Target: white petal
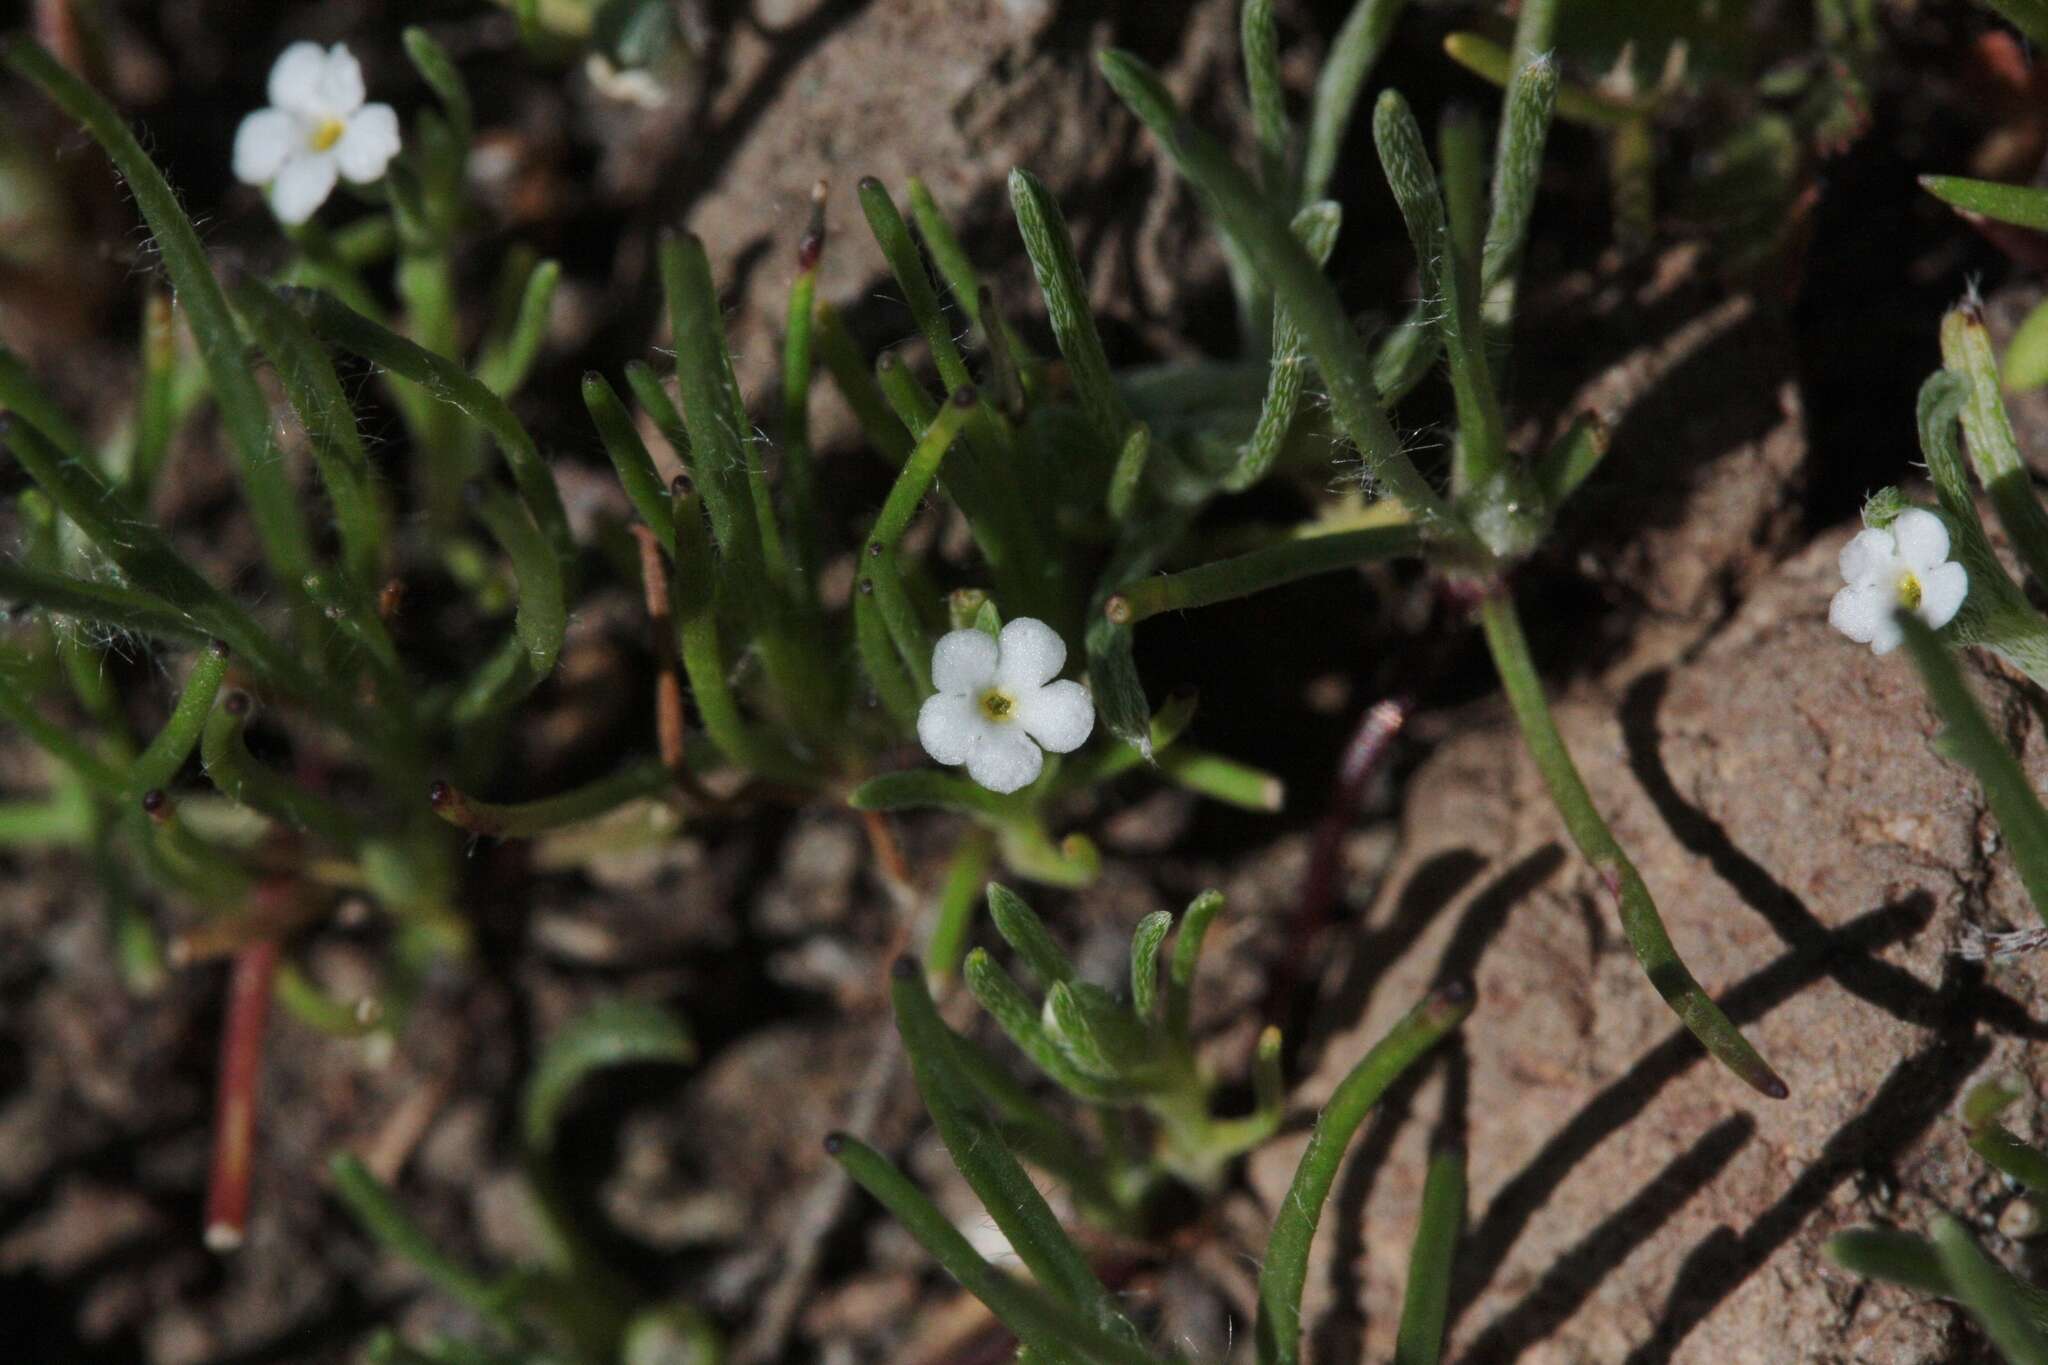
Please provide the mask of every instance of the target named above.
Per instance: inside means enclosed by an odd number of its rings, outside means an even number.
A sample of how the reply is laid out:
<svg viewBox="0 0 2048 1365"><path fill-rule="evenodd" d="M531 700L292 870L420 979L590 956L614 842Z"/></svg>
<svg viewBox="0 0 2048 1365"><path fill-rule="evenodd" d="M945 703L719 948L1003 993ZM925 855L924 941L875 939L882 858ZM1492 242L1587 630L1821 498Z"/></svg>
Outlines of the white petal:
<svg viewBox="0 0 2048 1365"><path fill-rule="evenodd" d="M359 62L343 43L335 43L326 53L317 89L322 108L330 117L345 118L362 107L366 96L366 90Z"/></svg>
<svg viewBox="0 0 2048 1365"><path fill-rule="evenodd" d="M999 653L997 641L981 631L969 628L950 632L942 637L934 648L931 670L934 688L941 693L964 693L986 687L995 680Z"/></svg>
<svg viewBox="0 0 2048 1365"><path fill-rule="evenodd" d="M1886 575L1896 559L1898 544L1889 530L1867 529L1854 536L1841 550L1838 562L1843 581L1853 586L1866 586Z"/></svg>
<svg viewBox="0 0 2048 1365"><path fill-rule="evenodd" d="M287 162L271 185L270 202L274 213L282 223L295 226L306 222L325 201L334 187L337 175L335 159L331 153L311 153L297 156Z"/></svg>
<svg viewBox="0 0 2048 1365"><path fill-rule="evenodd" d="M1946 525L1938 515L1925 509L1913 508L1900 513L1892 527L1900 558L1906 566L1922 573L1934 569L1948 558L1950 540Z"/></svg>
<svg viewBox="0 0 2048 1365"><path fill-rule="evenodd" d="M1963 564L1949 561L1918 575L1922 591L1922 599L1916 615L1931 628L1939 629L1954 617L1968 593L1968 574Z"/></svg>
<svg viewBox="0 0 2048 1365"><path fill-rule="evenodd" d="M301 40L290 45L277 58L269 75L267 88L270 105L311 118L327 117L331 111L322 103L321 89L328 62L327 53L316 43Z"/></svg>
<svg viewBox="0 0 2048 1365"><path fill-rule="evenodd" d="M997 676L1006 687L1020 691L1042 685L1057 677L1066 660L1066 645L1057 632L1040 620L1026 617L1013 620L1002 626L1000 637L1001 655Z"/></svg>
<svg viewBox="0 0 2048 1365"><path fill-rule="evenodd" d="M1834 595L1829 612L1829 624L1852 640L1861 643L1871 643L1881 626L1890 624L1890 615L1896 595L1880 586L1845 586Z"/></svg>
<svg viewBox="0 0 2048 1365"><path fill-rule="evenodd" d="M1021 692L1017 699L1016 720L1044 749L1057 753L1071 752L1084 744L1092 731L1095 717L1091 695L1078 681L1061 680L1042 687Z"/></svg>
<svg viewBox="0 0 2048 1365"><path fill-rule="evenodd" d="M983 715L974 699L964 694L940 692L927 699L920 708L917 725L919 739L928 754L938 763L950 766L965 762L974 751L986 732L993 728Z"/></svg>
<svg viewBox="0 0 2048 1365"><path fill-rule="evenodd" d="M1874 655L1887 655L1903 641L1903 634L1893 615L1887 614L1879 621L1870 641L1870 645Z"/></svg>
<svg viewBox="0 0 2048 1365"><path fill-rule="evenodd" d="M1035 781L1043 767L1043 755L1040 749L1020 728L1013 726L990 726L967 759L968 774L979 784L993 791L1005 794L1017 791Z"/></svg>
<svg viewBox="0 0 2048 1365"><path fill-rule="evenodd" d="M248 114L238 127L233 148L233 172L238 180L251 185L263 185L274 179L292 153L298 137L299 124L292 115L282 109L268 108Z"/></svg>
<svg viewBox="0 0 2048 1365"><path fill-rule="evenodd" d="M391 106L381 103L365 105L348 118L343 135L333 148L341 175L352 183L367 184L380 179L401 145L398 119Z"/></svg>

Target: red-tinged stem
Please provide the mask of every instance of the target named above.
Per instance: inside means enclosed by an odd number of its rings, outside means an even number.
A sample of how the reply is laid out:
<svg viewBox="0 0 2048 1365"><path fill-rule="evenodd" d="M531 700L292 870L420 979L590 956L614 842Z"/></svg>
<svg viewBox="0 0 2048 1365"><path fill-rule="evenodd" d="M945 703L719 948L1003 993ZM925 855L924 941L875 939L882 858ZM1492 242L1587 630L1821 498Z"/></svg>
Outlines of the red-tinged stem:
<svg viewBox="0 0 2048 1365"><path fill-rule="evenodd" d="M235 955L222 1039L204 1239L209 1249L222 1254L242 1245L249 1204L259 1079L279 950L278 942L266 939L246 946Z"/></svg>
<svg viewBox="0 0 2048 1365"><path fill-rule="evenodd" d="M1299 898L1289 926L1289 949L1283 954L1269 991L1267 1019L1279 1024L1291 1006L1298 983L1298 964L1309 961L1315 937L1328 926L1337 893L1344 837L1368 784L1415 708L1412 698L1397 695L1377 702L1365 711L1343 752L1329 803L1316 828Z"/></svg>

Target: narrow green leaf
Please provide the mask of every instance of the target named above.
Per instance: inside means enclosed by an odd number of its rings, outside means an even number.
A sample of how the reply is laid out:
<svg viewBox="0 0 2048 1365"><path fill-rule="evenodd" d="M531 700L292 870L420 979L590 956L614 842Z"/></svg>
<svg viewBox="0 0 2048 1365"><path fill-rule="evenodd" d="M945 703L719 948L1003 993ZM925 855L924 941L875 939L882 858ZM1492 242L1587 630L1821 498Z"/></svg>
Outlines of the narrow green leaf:
<svg viewBox="0 0 2048 1365"><path fill-rule="evenodd" d="M430 396L484 426L498 446L527 509L551 547L565 580L573 575L576 549L558 487L532 438L504 401L457 363L383 327L324 293L291 289L285 294L308 318L315 332L331 343L418 385Z"/></svg>
<svg viewBox="0 0 2048 1365"><path fill-rule="evenodd" d="M2003 223L2034 230L2048 230L2048 190L1956 176L1924 175L1919 178L1921 186L1936 197L1955 208Z"/></svg>
<svg viewBox="0 0 2048 1365"><path fill-rule="evenodd" d="M1262 183L1269 194L1284 201L1292 198L1288 164L1291 134L1285 108L1285 93L1279 65L1279 37L1271 0L1245 0L1240 12L1240 38L1255 135L1258 143Z"/></svg>
<svg viewBox="0 0 2048 1365"><path fill-rule="evenodd" d="M882 1156L850 1136L836 1134L827 1139L827 1150L866 1191L878 1200L960 1285L974 1295L1040 1359L1046 1362L1072 1361L1085 1365L1159 1365L1144 1350L1090 1322L1077 1310L1018 1282L991 1266L928 1198Z"/></svg>
<svg viewBox="0 0 2048 1365"><path fill-rule="evenodd" d="M1081 1073L1047 1032L1040 1011L1011 976L983 949L969 951L963 972L970 993L1010 1039L1048 1078L1078 1097L1095 1102L1129 1103L1132 1098L1128 1090Z"/></svg>
<svg viewBox="0 0 2048 1365"><path fill-rule="evenodd" d="M814 311L815 340L818 356L853 413L864 437L886 463L897 468L909 456L913 436L891 411L860 352L847 331L836 307L820 300Z"/></svg>
<svg viewBox="0 0 2048 1365"><path fill-rule="evenodd" d="M848 803L853 809L886 811L921 808L949 809L1003 823L1017 818L1019 811L1013 802L963 777L929 769L916 769L880 775L865 782L849 795Z"/></svg>
<svg viewBox="0 0 2048 1365"><path fill-rule="evenodd" d="M955 1066L955 1036L939 1017L915 960L900 960L890 986L891 1001L917 1086L954 1163L1028 1270L1051 1294L1078 1309L1102 1329L1136 1342L1136 1335L1040 1193L982 1113L975 1092Z"/></svg>
<svg viewBox="0 0 2048 1365"><path fill-rule="evenodd" d="M146 791L168 787L198 743L227 670L229 652L226 646L215 643L197 653L191 670L167 721L146 749L128 767L127 782L129 799L139 800Z"/></svg>
<svg viewBox="0 0 2048 1365"><path fill-rule="evenodd" d="M1298 1365L1301 1305L1310 1248L1324 1206L1350 1140L1385 1090L1469 1014L1474 1001L1470 985L1442 988L1425 999L1376 1044L1339 1085L1319 1115L1288 1192L1275 1217L1259 1282L1259 1309L1255 1337L1260 1365Z"/></svg>
<svg viewBox="0 0 2048 1365"><path fill-rule="evenodd" d="M1305 205L1324 198L1332 179L1359 94L1387 44L1407 0L1357 0L1333 41L1317 80L1313 96L1302 180L1301 202Z"/></svg>
<svg viewBox="0 0 2048 1365"><path fill-rule="evenodd" d="M516 1336L521 1332L499 1292L481 1277L463 1267L434 1243L424 1229L407 1214L391 1191L351 1153L341 1152L330 1158L329 1167L335 1193L366 1232L385 1249L415 1264L436 1286L495 1326Z"/></svg>
<svg viewBox="0 0 2048 1365"><path fill-rule="evenodd" d="M673 1013L648 1001L614 998L593 1005L567 1023L544 1047L525 1085L521 1101L522 1133L528 1151L545 1156L553 1150L556 1128L576 1090L588 1079L606 1068L654 1063L690 1064L697 1056L691 1033Z"/></svg>
<svg viewBox="0 0 2048 1365"><path fill-rule="evenodd" d="M662 278L667 293L676 350L676 376L692 447L692 474L697 479L719 543L734 574L759 602L770 602L787 583L788 563L765 473L752 445L751 428L733 371L720 308L704 243L694 235L665 237L660 252Z"/></svg>
<svg viewBox="0 0 2048 1365"><path fill-rule="evenodd" d="M1219 890L1211 889L1201 893L1191 902L1181 917L1170 963L1165 1015L1166 1028L1173 1037L1184 1039L1188 1036L1191 1013L1193 984L1208 931L1215 918L1225 907L1225 898Z"/></svg>
<svg viewBox="0 0 2048 1365"><path fill-rule="evenodd" d="M1310 364L1299 328L1286 306L1277 305L1274 312L1272 350L1267 386L1253 432L1240 449L1237 462L1224 479L1224 488L1240 492L1258 482L1270 470L1284 446L1309 375ZM1341 225L1341 210L1332 201L1319 201L1302 208L1290 224L1319 268L1327 262Z"/></svg>
<svg viewBox="0 0 2048 1365"><path fill-rule="evenodd" d="M268 559L288 597L298 597L300 581L315 567L308 537L284 463L271 436L268 407L245 359L242 338L195 229L179 204L176 195L122 119L105 100L40 46L16 39L5 46L5 60L80 123L104 149L125 181L153 236L197 344L237 460L237 473Z"/></svg>
<svg viewBox="0 0 2048 1365"><path fill-rule="evenodd" d="M1285 782L1271 773L1183 742L1159 755L1156 760L1161 775L1173 784L1237 808L1271 814L1284 808Z"/></svg>
<svg viewBox="0 0 2048 1365"><path fill-rule="evenodd" d="M537 261L526 281L516 309L504 335L481 356L475 368L476 378L500 398L508 398L522 387L537 360L547 334L553 300L560 281L561 267L556 260Z"/></svg>
<svg viewBox="0 0 2048 1365"><path fill-rule="evenodd" d="M582 389L585 405L630 502L672 558L677 553L669 489L664 487L646 446L616 390L603 376L592 370L584 375Z"/></svg>
<svg viewBox="0 0 2048 1365"><path fill-rule="evenodd" d="M1957 1297L1933 1244L1916 1235L1891 1229L1861 1228L1838 1233L1825 1243L1822 1250L1829 1259L1854 1274L1900 1285L1943 1298Z"/></svg>
<svg viewBox="0 0 2048 1365"><path fill-rule="evenodd" d="M1610 430L1598 416L1589 412L1580 414L1537 462L1534 471L1535 486L1546 507L1553 512L1563 505L1605 457L1610 443Z"/></svg>
<svg viewBox="0 0 2048 1365"><path fill-rule="evenodd" d="M1130 968L1132 1011L1142 1021L1152 1021L1158 1013L1161 986L1159 957L1162 945L1173 924L1172 913L1162 910L1152 912L1142 918L1133 933Z"/></svg>
<svg viewBox="0 0 2048 1365"><path fill-rule="evenodd" d="M1405 524L1286 540L1263 549L1174 574L1159 575L1130 583L1107 601L1104 614L1118 625L1132 625L1165 611L1188 610L1242 597L1290 582L1372 561L1420 553L1426 541L1417 526Z"/></svg>
<svg viewBox="0 0 2048 1365"><path fill-rule="evenodd" d="M0 602L11 608L34 607L106 628L168 640L204 643L210 636L193 616L152 595L122 586L34 568L18 563L0 560Z"/></svg>
<svg viewBox="0 0 2048 1365"><path fill-rule="evenodd" d="M1967 440L1969 458L2022 562L2037 585L2048 586L2048 515L2035 492L2003 401L1995 355L1980 313L1966 306L1947 313L1941 325L1941 345L1945 367L1963 378L1969 389L1960 414Z"/></svg>
<svg viewBox="0 0 2048 1365"><path fill-rule="evenodd" d="M987 890L987 901L993 923L999 934L1024 961L1041 986L1048 988L1055 984L1073 982L1075 975L1072 963L1053 939L1043 922L1017 894L999 883L991 883Z"/></svg>
<svg viewBox="0 0 2048 1365"><path fill-rule="evenodd" d="M1944 722L1943 748L1949 757L1969 768L1982 786L1987 801L2012 852L2012 858L2037 912L2048 922L2048 814L2019 763L1994 730L1966 686L1952 656L1930 628L1906 612L1896 618L1904 633L1904 642L1926 685L1931 703Z"/></svg>
<svg viewBox="0 0 2048 1365"><path fill-rule="evenodd" d="M1481 283L1485 322L1495 334L1504 333L1513 318L1518 270L1541 177L1542 158L1557 101L1558 77L1554 60L1541 54L1516 71L1508 87L1502 123L1497 137L1491 192L1491 211L1481 257Z"/></svg>
<svg viewBox="0 0 2048 1365"><path fill-rule="evenodd" d="M2007 393L2020 393L2048 385L2048 299L2034 306L2016 329L2007 347L2003 363L2003 384Z"/></svg>
<svg viewBox="0 0 2048 1365"><path fill-rule="evenodd" d="M1408 459L1372 388L1372 361L1338 297L1305 248L1218 141L1181 120L1155 72L1127 52L1108 51L1098 61L1114 89L1150 125L1184 175L1205 195L1230 235L1238 240L1295 320L1325 382L1337 423L1358 449L1371 478L1405 503L1418 517L1450 521L1441 498Z"/></svg>
<svg viewBox="0 0 2048 1365"><path fill-rule="evenodd" d="M1426 1175L1417 1230L1411 1251L1394 1365L1437 1365L1442 1353L1454 1257L1465 1216L1465 1163L1461 1153L1454 1150L1432 1154Z"/></svg>
<svg viewBox="0 0 2048 1365"><path fill-rule="evenodd" d="M1059 205L1045 185L1025 169L1013 169L1008 182L1011 203L1047 309L1052 330L1098 442L1100 458L1107 462L1123 447L1132 418L1111 375L1087 295L1087 286Z"/></svg>
<svg viewBox="0 0 2048 1365"><path fill-rule="evenodd" d="M1706 1050L1743 1081L1767 1097L1781 1099L1789 1094L1788 1088L1687 969L1672 944L1648 888L1595 805L1551 716L1513 601L1503 590L1486 596L1479 609L1482 626L1511 708L1534 762L1574 842L1616 897L1622 924L1637 959L1659 993Z"/></svg>
<svg viewBox="0 0 2048 1365"><path fill-rule="evenodd" d="M328 355L303 320L268 287L254 280L243 280L231 289L233 300L260 348L268 355L290 403L307 434L317 468L332 505L351 597L357 607L366 611L380 578L388 525L351 406Z"/></svg>
<svg viewBox="0 0 2048 1365"><path fill-rule="evenodd" d="M525 504L502 487L475 484L474 511L513 566L518 592L514 629L527 654L527 669L535 686L552 671L565 637L567 624L565 592L560 566L540 528L534 524Z"/></svg>
<svg viewBox="0 0 2048 1365"><path fill-rule="evenodd" d="M401 38L407 57L440 102L458 144L465 147L472 141L474 121L473 109L466 85L449 54L425 29L413 24L402 31Z"/></svg>
<svg viewBox="0 0 2048 1365"><path fill-rule="evenodd" d="M1932 1231L1934 1244L1942 1267L1959 1298L1986 1331L2010 1365L2048 1365L2048 1332L2035 1322L2024 1300L2014 1292L2009 1276L1983 1253L1962 1223L1950 1215L1937 1215Z"/></svg>

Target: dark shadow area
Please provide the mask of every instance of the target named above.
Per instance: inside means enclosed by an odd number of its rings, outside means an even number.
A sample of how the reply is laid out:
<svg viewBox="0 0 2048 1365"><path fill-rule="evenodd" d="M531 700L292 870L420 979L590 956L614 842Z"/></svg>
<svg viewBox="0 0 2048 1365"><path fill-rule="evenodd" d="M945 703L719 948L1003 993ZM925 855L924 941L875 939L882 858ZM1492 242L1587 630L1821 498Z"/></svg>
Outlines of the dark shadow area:
<svg viewBox="0 0 2048 1365"><path fill-rule="evenodd" d="M1454 1323L1468 1310L1504 1263L1511 1248L1556 1187L1606 1139L1637 1118L1664 1087L1708 1057L1696 1039L1683 1027L1676 1029L1594 1097L1496 1193L1463 1245L1469 1249L1453 1278L1449 1321ZM1792 950L1722 994L1719 1003L1734 1023L1748 1024L1828 975L1840 958L1869 955L1923 930L1934 910L1931 898L1920 892L1904 900L1864 913L1814 944Z"/></svg>
<svg viewBox="0 0 2048 1365"><path fill-rule="evenodd" d="M1723 827L1679 793L1661 759L1658 714L1669 687L1669 671L1660 670L1640 678L1627 692L1620 713L1631 770L1676 838L1690 852L1707 860L1715 873L1793 949L1810 950L1824 946L1830 931L1809 908L1756 860L1736 846ZM1938 994L1905 970L1867 955L1835 958L1827 974L1845 990L1902 1021L1928 1027L1940 1027L1948 1007ZM2048 1022L2036 1021L2024 1005L1992 987L1979 986L1974 1007L1983 1020L2002 1031L2037 1040L2048 1039Z"/></svg>
<svg viewBox="0 0 2048 1365"><path fill-rule="evenodd" d="M1954 1008L1938 1036L1928 1047L1898 1065L1861 1113L1836 1131L1815 1161L1806 1167L1778 1199L1741 1234L1719 1227L1690 1252L1668 1297L1656 1336L1629 1356L1629 1365L1664 1365L1690 1331L1796 1233L1841 1181L1862 1172L1883 1173L1951 1106L1964 1083L1990 1052L1991 1041L1975 1031L1981 1017L1969 1005L1979 973L1958 966L1941 993Z"/></svg>
<svg viewBox="0 0 2048 1365"><path fill-rule="evenodd" d="M1459 895L1486 866L1484 858L1467 848L1439 853L1418 867L1403 889L1388 923L1356 935L1343 979L1332 991L1311 992L1298 1002L1296 1016L1283 1023L1283 1038L1301 1038L1299 1050L1288 1066L1288 1074L1309 1074L1316 1068L1329 1039L1328 1031L1308 1027L1316 1020L1355 1021L1361 1018L1378 982L1388 966L1418 937L1431 919Z"/></svg>
<svg viewBox="0 0 2048 1365"><path fill-rule="evenodd" d="M1515 1360L1525 1346L1545 1339L1578 1310L1603 1280L1682 1209L1685 1204L1720 1175L1755 1134L1755 1119L1738 1113L1714 1126L1552 1263L1538 1284L1510 1310L1492 1321L1461 1358L1468 1365Z"/></svg>

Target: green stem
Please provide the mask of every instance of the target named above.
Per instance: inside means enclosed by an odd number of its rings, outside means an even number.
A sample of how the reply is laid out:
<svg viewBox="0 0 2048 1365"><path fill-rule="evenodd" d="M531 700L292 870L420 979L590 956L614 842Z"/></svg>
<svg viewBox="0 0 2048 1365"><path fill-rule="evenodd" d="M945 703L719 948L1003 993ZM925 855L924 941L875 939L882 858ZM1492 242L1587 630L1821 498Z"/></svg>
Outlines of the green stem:
<svg viewBox="0 0 2048 1365"><path fill-rule="evenodd" d="M963 835L948 866L924 960L925 970L935 990L950 981L958 971L986 887L994 850L994 837L984 828L972 825Z"/></svg>
<svg viewBox="0 0 2048 1365"><path fill-rule="evenodd" d="M1503 588L1488 592L1480 607L1481 622L1507 697L1533 760L1576 846L1595 868L1618 901L1622 925L1637 958L1656 989L1706 1050L1738 1077L1767 1097L1783 1099L1789 1089L1690 973L1673 947L1649 890L1594 805L1551 714L1513 602Z"/></svg>

